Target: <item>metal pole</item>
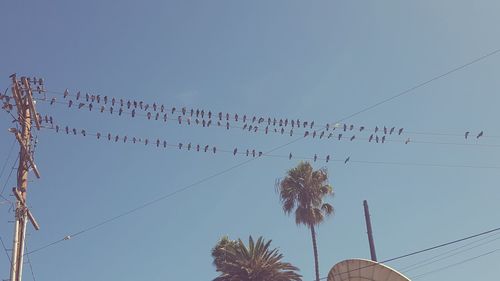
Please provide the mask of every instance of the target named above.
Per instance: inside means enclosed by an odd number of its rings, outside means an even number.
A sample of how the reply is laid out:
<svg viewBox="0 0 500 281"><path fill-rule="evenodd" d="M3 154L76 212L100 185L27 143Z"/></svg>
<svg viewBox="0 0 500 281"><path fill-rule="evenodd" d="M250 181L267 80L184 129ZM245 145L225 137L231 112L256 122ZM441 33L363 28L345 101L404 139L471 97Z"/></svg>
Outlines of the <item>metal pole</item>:
<svg viewBox="0 0 500 281"><path fill-rule="evenodd" d="M377 261L376 253L375 248L372 230L370 215L368 205L367 200L364 200L363 202L364 208L365 218L367 230L368 237L370 249L371 259L373 261Z"/></svg>

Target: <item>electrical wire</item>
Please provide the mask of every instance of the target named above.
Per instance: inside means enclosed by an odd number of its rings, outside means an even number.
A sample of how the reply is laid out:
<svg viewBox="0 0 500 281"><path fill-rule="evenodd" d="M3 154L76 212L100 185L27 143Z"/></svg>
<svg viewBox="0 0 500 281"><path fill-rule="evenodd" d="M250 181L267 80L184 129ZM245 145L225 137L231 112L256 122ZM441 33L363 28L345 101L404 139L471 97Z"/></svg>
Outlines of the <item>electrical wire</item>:
<svg viewBox="0 0 500 281"><path fill-rule="evenodd" d="M440 244L405 254L392 258L387 259L383 261L365 266L358 268L348 270L344 272L340 272L335 274L336 276L367 268L380 264L386 264L386 263L405 258L423 253L451 245L465 241L492 233L500 231L500 227L492 229L479 233L468 236L458 239ZM324 277L319 279L322 280L326 279L329 277Z"/></svg>
<svg viewBox="0 0 500 281"><path fill-rule="evenodd" d="M13 139L13 141L8 153L8 155L4 163L0 172L0 179L2 178L4 171L7 165L8 161L10 158L14 147L17 140L15 139Z"/></svg>
<svg viewBox="0 0 500 281"><path fill-rule="evenodd" d="M8 253L8 251L1 236L0 237L0 241L1 243L6 256L9 261L10 264L12 264L11 258L10 257Z"/></svg>
<svg viewBox="0 0 500 281"><path fill-rule="evenodd" d="M495 249L497 250L490 251L473 257L463 260L459 262L455 263L430 271L411 277L412 280L418 279L424 276L442 271L450 268L456 266L472 261L477 259L500 251L500 249Z"/></svg>

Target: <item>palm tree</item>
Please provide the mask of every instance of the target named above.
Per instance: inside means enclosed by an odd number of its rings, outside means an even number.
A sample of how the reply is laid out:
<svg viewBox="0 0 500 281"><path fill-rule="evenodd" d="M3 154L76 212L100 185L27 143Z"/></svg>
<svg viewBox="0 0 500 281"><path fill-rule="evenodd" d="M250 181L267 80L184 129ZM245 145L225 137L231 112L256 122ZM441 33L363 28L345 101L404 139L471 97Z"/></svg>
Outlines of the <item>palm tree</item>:
<svg viewBox="0 0 500 281"><path fill-rule="evenodd" d="M332 205L323 202L324 196L333 195L333 190L332 186L328 184L328 174L325 168L314 171L311 165L307 162L301 162L294 168L288 171L285 178L277 182L276 187L279 194L284 212L289 215L294 211L295 215L295 221L297 225L306 225L311 231L315 265L316 281L319 281L319 275L318 254L315 227L324 221L325 217L333 214L334 210Z"/></svg>
<svg viewBox="0 0 500 281"><path fill-rule="evenodd" d="M270 249L271 240L266 242L261 236L255 243L251 236L249 238L248 248L241 239L235 240L230 240L227 236L223 236L212 250L213 263L220 275L212 281L301 281L302 276L295 272L300 270L289 263L281 262L283 255L279 253L277 249Z"/></svg>

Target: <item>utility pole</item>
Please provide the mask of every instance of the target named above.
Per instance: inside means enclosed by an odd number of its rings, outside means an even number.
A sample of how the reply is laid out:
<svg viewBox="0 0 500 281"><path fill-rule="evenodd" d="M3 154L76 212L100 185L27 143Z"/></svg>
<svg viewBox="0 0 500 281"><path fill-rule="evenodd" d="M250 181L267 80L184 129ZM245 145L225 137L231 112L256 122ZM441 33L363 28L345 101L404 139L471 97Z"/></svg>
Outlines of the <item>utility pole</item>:
<svg viewBox="0 0 500 281"><path fill-rule="evenodd" d="M370 215L368 205L367 200L364 200L363 202L364 208L365 218L367 230L368 237L369 243L370 248L371 260L376 262L377 260L375 249L375 247L372 230Z"/></svg>
<svg viewBox="0 0 500 281"><path fill-rule="evenodd" d="M12 189L13 193L16 198L15 209L14 235L11 262L10 281L22 281L22 275L23 261L24 253L27 221L29 220L37 231L40 227L27 207L26 201L27 197L28 177L29 170L33 171L37 178L40 178L40 174L34 162L33 158L31 126L33 122L38 130L40 127L40 123L39 116L36 111L32 93L30 78L22 77L20 81L17 78L15 73L9 77L13 80L11 89L13 98L17 109L18 116L19 130L14 128L8 130L14 134L20 145L19 164L17 172L17 186ZM33 79L35 84L40 84L39 89L43 86L43 80L39 80Z"/></svg>

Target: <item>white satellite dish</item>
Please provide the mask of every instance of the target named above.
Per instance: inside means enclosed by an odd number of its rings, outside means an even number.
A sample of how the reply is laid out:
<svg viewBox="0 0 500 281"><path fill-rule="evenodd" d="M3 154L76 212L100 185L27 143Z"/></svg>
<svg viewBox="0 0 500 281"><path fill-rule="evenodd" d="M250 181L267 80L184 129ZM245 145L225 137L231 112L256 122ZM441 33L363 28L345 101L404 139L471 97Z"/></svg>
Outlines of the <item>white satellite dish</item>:
<svg viewBox="0 0 500 281"><path fill-rule="evenodd" d="M338 263L331 269L327 277L327 281L410 281L410 279L393 269L380 263L369 260L361 259L349 259Z"/></svg>

